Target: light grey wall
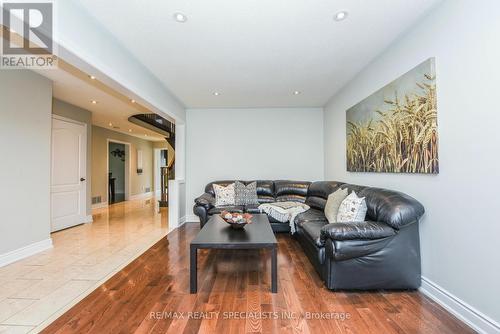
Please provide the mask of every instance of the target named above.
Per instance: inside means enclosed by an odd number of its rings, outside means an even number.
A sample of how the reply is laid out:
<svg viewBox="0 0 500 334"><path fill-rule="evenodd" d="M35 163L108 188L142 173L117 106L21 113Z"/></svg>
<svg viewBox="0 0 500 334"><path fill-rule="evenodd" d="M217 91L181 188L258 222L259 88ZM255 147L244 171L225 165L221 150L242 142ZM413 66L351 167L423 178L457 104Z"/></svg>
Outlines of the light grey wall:
<svg viewBox="0 0 500 334"><path fill-rule="evenodd" d="M318 180L323 179L323 110L319 108L291 108L263 109L187 109L186 144L186 215L192 215L193 199L202 194L205 186L208 182L218 179L240 179L244 180L265 179Z"/></svg>
<svg viewBox="0 0 500 334"><path fill-rule="evenodd" d="M101 196L103 201L107 200L108 188L107 190L108 174L108 139L130 144L130 149L128 158L130 159L130 181L129 190L131 196L142 194L146 192L146 188L150 188L153 192L153 169L154 163L153 146L153 142L144 140L133 136L131 136L94 125L92 131L92 197ZM143 170L142 174L137 174L137 151L141 149L143 156Z"/></svg>
<svg viewBox="0 0 500 334"><path fill-rule="evenodd" d="M52 87L51 81L33 72L21 70L0 70L0 153L1 157L0 170L0 255L46 239L50 238L50 175Z"/></svg>
<svg viewBox="0 0 500 334"><path fill-rule="evenodd" d="M86 191L87 195L87 202L86 215L92 215L91 200L92 196L91 191L91 185L92 151L92 113L89 111L65 102L57 99L53 99L52 113L57 115L77 121L83 123L87 125L87 169L86 181L87 189Z"/></svg>
<svg viewBox="0 0 500 334"><path fill-rule="evenodd" d="M329 102L325 109L325 175L327 179L398 189L415 197L425 205L427 213L421 223L421 237L423 276L427 278L486 315L500 323L500 308L497 300L500 295L500 252L498 248L500 231L496 210L499 206L498 188L500 184L499 151L500 144L498 90L500 86L500 44L498 38L500 31L500 2L493 0L481 1L449 0L444 3L396 42L355 78ZM436 56L440 168L440 174L436 176L425 175L346 173L345 144L345 110L428 58Z"/></svg>

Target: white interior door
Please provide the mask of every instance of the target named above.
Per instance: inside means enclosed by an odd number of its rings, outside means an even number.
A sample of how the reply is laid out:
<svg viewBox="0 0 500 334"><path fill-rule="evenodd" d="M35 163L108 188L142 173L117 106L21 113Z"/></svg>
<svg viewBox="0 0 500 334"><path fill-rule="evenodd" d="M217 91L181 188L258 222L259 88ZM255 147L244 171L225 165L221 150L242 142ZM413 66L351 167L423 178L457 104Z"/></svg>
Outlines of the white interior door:
<svg viewBox="0 0 500 334"><path fill-rule="evenodd" d="M51 230L55 231L77 225L85 222L86 216L86 144L87 142L85 125L78 124L56 118L52 118L52 150L51 183Z"/></svg>

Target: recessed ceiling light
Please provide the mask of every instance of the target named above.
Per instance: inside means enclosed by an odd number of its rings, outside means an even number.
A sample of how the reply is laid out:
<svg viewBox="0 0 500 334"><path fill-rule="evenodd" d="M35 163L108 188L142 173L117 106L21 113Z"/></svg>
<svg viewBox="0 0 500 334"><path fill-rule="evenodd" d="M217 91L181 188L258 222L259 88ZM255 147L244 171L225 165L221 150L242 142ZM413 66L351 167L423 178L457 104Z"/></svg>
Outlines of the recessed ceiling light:
<svg viewBox="0 0 500 334"><path fill-rule="evenodd" d="M95 100L92 100L91 102L92 104L96 104L99 102Z"/></svg>
<svg viewBox="0 0 500 334"><path fill-rule="evenodd" d="M111 127L113 127L113 124L110 122L108 125Z"/></svg>
<svg viewBox="0 0 500 334"><path fill-rule="evenodd" d="M127 130L130 132L132 132L132 129Z"/></svg>
<svg viewBox="0 0 500 334"><path fill-rule="evenodd" d="M340 11L335 14L334 19L337 21L341 21L346 19L348 15L348 12L346 11Z"/></svg>
<svg viewBox="0 0 500 334"><path fill-rule="evenodd" d="M173 16L176 21L180 23L183 23L187 21L187 16L185 14L178 12L173 15Z"/></svg>
<svg viewBox="0 0 500 334"><path fill-rule="evenodd" d="M95 80L97 78L95 76L91 75L89 75L89 77L91 80Z"/></svg>
<svg viewBox="0 0 500 334"><path fill-rule="evenodd" d="M135 99L131 99L130 102L134 104L136 103L136 100Z"/></svg>
<svg viewBox="0 0 500 334"><path fill-rule="evenodd" d="M213 94L214 96L218 96L221 94L218 92L214 92Z"/></svg>
<svg viewBox="0 0 500 334"><path fill-rule="evenodd" d="M302 93L299 91L294 91L293 93L294 95L298 95Z"/></svg>
<svg viewBox="0 0 500 334"><path fill-rule="evenodd" d="M143 136L148 137L148 135L146 134Z"/></svg>

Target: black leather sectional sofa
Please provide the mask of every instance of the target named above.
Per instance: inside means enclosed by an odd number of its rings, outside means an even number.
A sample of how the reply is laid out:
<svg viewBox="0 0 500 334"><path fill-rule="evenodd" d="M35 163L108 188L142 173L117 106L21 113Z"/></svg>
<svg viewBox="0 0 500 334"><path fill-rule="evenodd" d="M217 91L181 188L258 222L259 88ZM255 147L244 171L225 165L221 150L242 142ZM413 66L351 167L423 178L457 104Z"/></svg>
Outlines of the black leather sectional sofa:
<svg viewBox="0 0 500 334"><path fill-rule="evenodd" d="M266 203L278 201L296 201L305 203L312 208L296 217L296 231L295 236L313 265L329 289L338 290L407 289L417 289L421 283L421 275L419 233L418 221L424 213L424 208L417 200L400 192L378 188L360 186L333 181L308 182L304 181L284 181L257 180L257 191L259 203ZM339 188L347 188L360 196L365 197L368 209L365 223L339 223L329 224L324 214L324 208L328 195ZM233 180L210 182L205 188L205 193L195 199L194 213L199 217L201 226L205 224L211 215L218 214L223 210L238 212L259 213L258 205L218 208L214 206L215 198L212 184L229 185ZM280 223L269 217L274 232L289 232L289 223ZM246 184L254 181L241 181Z"/></svg>

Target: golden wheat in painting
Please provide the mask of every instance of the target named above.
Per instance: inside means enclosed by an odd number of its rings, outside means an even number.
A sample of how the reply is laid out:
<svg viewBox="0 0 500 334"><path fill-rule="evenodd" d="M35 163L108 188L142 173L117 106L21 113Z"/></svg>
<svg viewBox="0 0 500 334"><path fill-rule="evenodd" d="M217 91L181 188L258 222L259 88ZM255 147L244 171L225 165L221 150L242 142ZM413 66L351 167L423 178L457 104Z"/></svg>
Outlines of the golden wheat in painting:
<svg viewBox="0 0 500 334"><path fill-rule="evenodd" d="M421 64L351 108L347 112L347 170L354 172L425 173L437 174L439 170L435 72L435 66L434 57Z"/></svg>

